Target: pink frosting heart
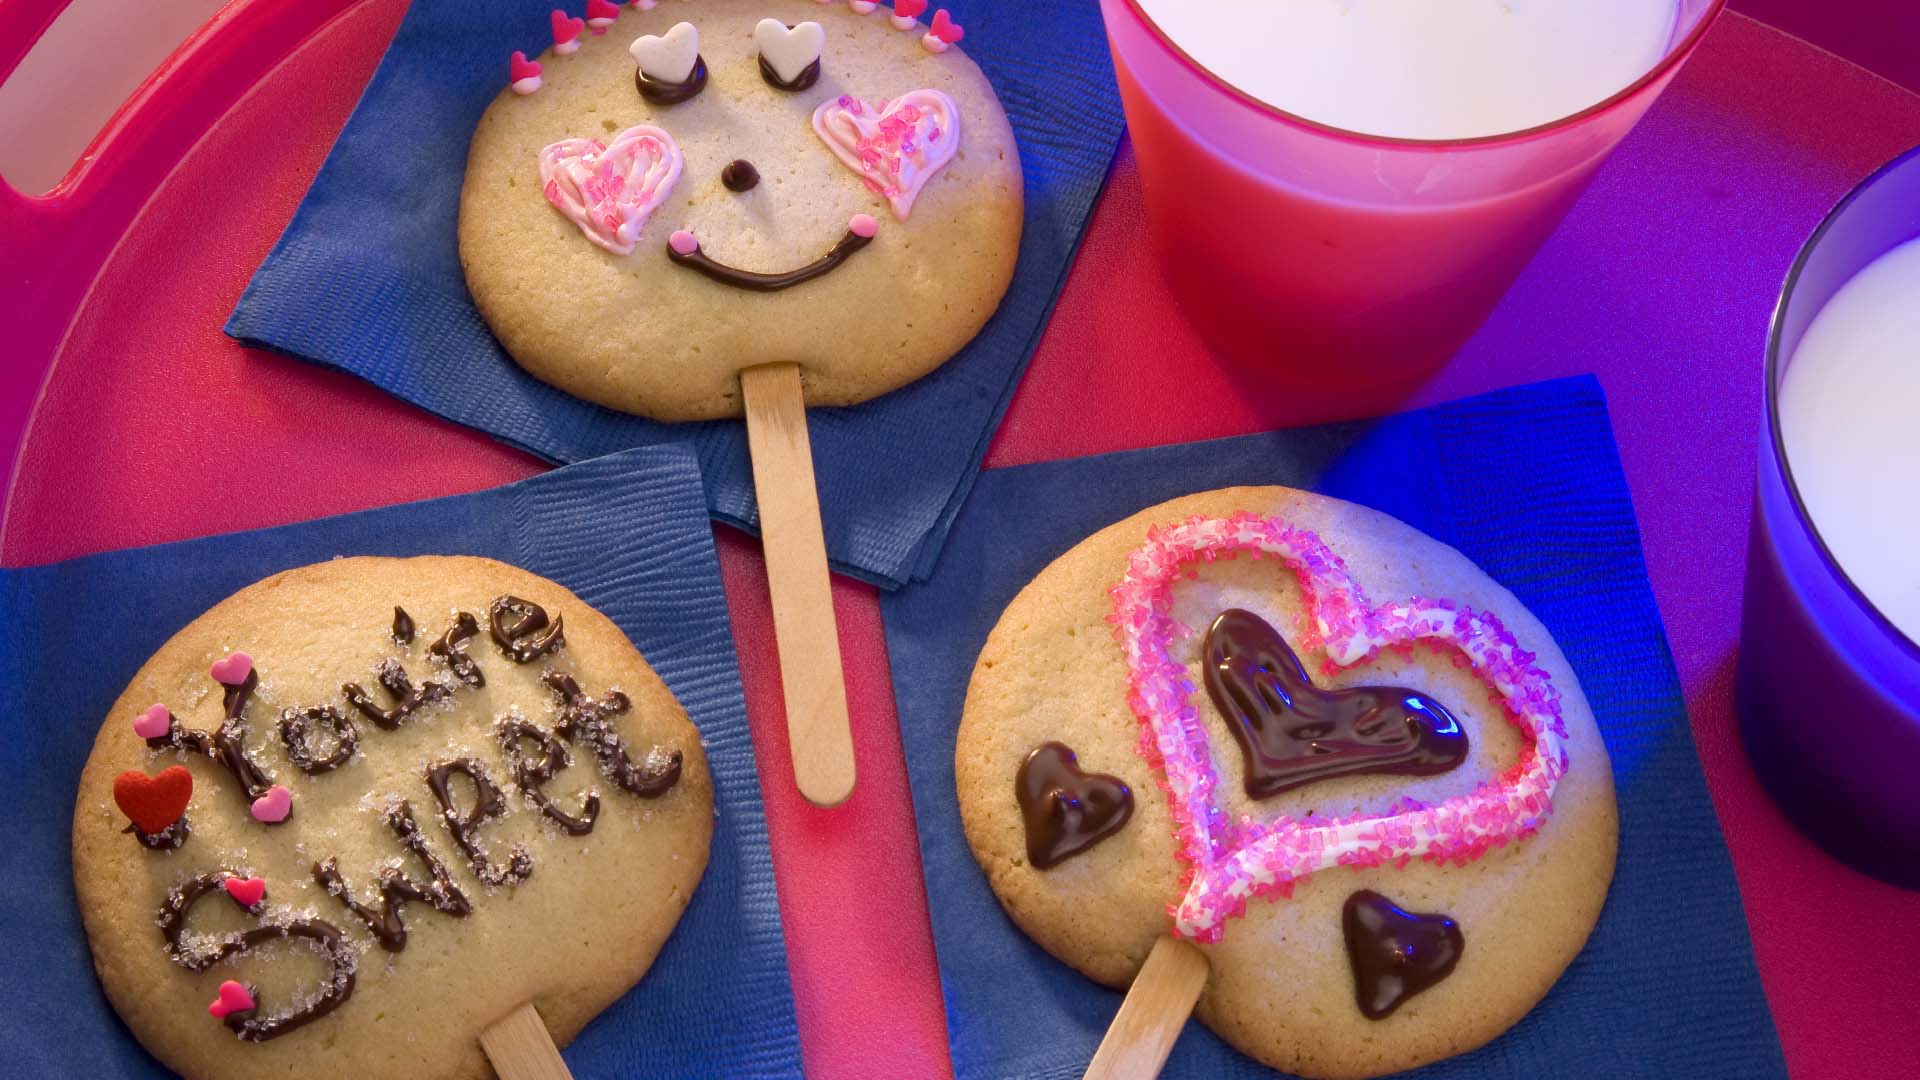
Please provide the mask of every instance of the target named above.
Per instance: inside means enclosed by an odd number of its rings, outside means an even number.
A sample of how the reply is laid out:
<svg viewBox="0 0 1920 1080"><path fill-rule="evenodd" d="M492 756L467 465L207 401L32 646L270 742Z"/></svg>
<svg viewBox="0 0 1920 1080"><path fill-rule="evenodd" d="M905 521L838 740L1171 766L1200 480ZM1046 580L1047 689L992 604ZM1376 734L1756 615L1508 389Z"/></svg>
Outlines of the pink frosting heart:
<svg viewBox="0 0 1920 1080"><path fill-rule="evenodd" d="M227 877L222 883L224 890L242 907L250 909L261 903L266 892L266 882L260 878Z"/></svg>
<svg viewBox="0 0 1920 1080"><path fill-rule="evenodd" d="M960 144L960 119L956 103L943 92L921 88L873 105L847 95L823 102L813 114L813 128L835 156L855 172L869 189L887 199L897 219L906 220L918 195L935 173L953 158Z"/></svg>
<svg viewBox="0 0 1920 1080"><path fill-rule="evenodd" d="M224 685L239 686L245 683L254 668L249 655L243 652L235 652L211 665L210 670L211 677Z"/></svg>
<svg viewBox="0 0 1920 1080"><path fill-rule="evenodd" d="M283 821L288 817L291 807L291 791L284 786L274 785L263 795L251 802L251 814L256 820L271 824Z"/></svg>
<svg viewBox="0 0 1920 1080"><path fill-rule="evenodd" d="M208 1007L208 1014L217 1019L223 1019L232 1013L249 1011L256 1008L256 1002L250 991L242 984L233 980L226 980L221 983L218 989L218 997Z"/></svg>
<svg viewBox="0 0 1920 1080"><path fill-rule="evenodd" d="M136 735L144 739L160 738L167 735L171 727L171 719L170 712L164 704L153 704L133 721L133 729Z"/></svg>
<svg viewBox="0 0 1920 1080"><path fill-rule="evenodd" d="M669 133L650 124L626 128L606 144L590 138L569 138L545 147L539 154L539 171L546 200L573 222L590 241L615 254L631 254L647 220L671 193L683 169L682 153Z"/></svg>
<svg viewBox="0 0 1920 1080"><path fill-rule="evenodd" d="M1444 600L1413 599L1374 606L1318 536L1274 519L1243 513L1224 519L1198 518L1150 530L1145 545L1131 554L1126 574L1110 591L1115 606L1110 618L1128 665L1128 703L1142 726L1138 751L1161 774L1185 870L1184 896L1170 907L1177 934L1201 941L1218 941L1226 920L1243 913L1248 900L1258 895L1290 895L1293 883L1324 869L1347 865L1374 866L1413 859L1463 863L1536 832L1550 812L1552 792L1569 765L1558 691L1496 618ZM1384 648L1409 651L1418 643L1453 655L1489 688L1525 741L1515 766L1466 794L1432 805L1405 798L1384 816L1364 813L1337 819L1233 819L1215 797L1217 781L1206 727L1192 701L1193 683L1185 665L1171 657L1170 642L1193 633L1169 615L1171 586L1196 562L1243 554L1278 557L1298 578L1307 607L1300 650L1323 649L1329 673L1366 661Z"/></svg>

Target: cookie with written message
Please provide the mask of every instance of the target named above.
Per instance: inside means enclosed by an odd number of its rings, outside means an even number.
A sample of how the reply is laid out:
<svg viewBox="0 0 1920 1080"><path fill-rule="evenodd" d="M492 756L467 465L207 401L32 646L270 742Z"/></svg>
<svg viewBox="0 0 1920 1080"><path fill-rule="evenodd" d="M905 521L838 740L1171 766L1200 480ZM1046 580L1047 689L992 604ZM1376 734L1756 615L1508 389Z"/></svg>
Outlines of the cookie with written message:
<svg viewBox="0 0 1920 1080"><path fill-rule="evenodd" d="M1056 559L1013 600L991 634L974 669L955 750L960 807L969 844L1009 916L1053 955L1105 985L1127 986L1157 940L1171 933L1198 945L1211 968L1195 1014L1230 1044L1275 1068L1309 1077L1369 1077L1472 1050L1508 1029L1544 996L1586 941L1608 892L1618 840L1610 761L1576 677L1544 628L1515 598L1456 551L1379 512L1290 488L1257 487L1204 492L1155 506L1098 532Z"/></svg>
<svg viewBox="0 0 1920 1080"><path fill-rule="evenodd" d="M551 47L500 54L505 85L474 131L460 202L459 253L476 307L509 354L532 375L580 398L666 421L740 416L739 371L766 363L798 363L807 405L846 405L896 389L948 360L981 329L1009 285L1023 227L1023 177L1012 130L991 84L960 46L966 29L926 0L902 0L893 7L800 0L701 0L552 12ZM1072 124L1076 102L1048 103L1060 124Z"/></svg>
<svg viewBox="0 0 1920 1080"><path fill-rule="evenodd" d="M433 556L342 559L283 572L241 590L182 629L142 667L105 719L81 778L73 822L74 881L96 968L110 1001L144 1046L185 1076L489 1077L479 1032L529 1000L560 1044L643 977L691 898L705 868L713 825L712 789L698 733L664 684L616 625L556 583L490 559Z"/></svg>

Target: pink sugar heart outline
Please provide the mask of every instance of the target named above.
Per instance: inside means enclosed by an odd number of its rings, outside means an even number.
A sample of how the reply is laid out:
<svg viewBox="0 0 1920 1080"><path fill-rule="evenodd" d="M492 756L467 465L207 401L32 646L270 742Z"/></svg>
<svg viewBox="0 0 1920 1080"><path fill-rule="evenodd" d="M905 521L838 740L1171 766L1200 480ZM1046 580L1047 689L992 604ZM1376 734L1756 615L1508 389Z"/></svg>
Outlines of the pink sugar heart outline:
<svg viewBox="0 0 1920 1080"><path fill-rule="evenodd" d="M1128 665L1128 703L1142 727L1138 748L1167 795L1183 864L1182 897L1169 906L1177 935L1204 942L1220 940L1226 920L1239 915L1253 896L1290 896L1293 883L1332 866L1404 864L1411 859L1463 863L1536 832L1551 811L1552 792L1569 765L1558 691L1495 617L1447 601L1416 598L1375 606L1348 575L1343 562L1312 532L1243 511L1225 519L1199 517L1149 530L1146 544L1129 555L1127 573L1109 590L1115 606L1109 618ZM1194 632L1170 616L1171 587L1193 563L1241 554L1279 557L1299 580L1309 617L1301 629L1303 650L1325 649L1327 674L1367 661L1385 647L1409 652L1419 643L1450 652L1486 684L1525 740L1517 762L1496 780L1434 805L1404 798L1385 815L1232 821L1213 797L1216 784L1207 729L1192 701L1195 688L1185 665L1170 657L1169 643Z"/></svg>
<svg viewBox="0 0 1920 1080"><path fill-rule="evenodd" d="M617 255L631 254L647 221L671 193L684 167L683 155L672 136L661 128L644 124L624 129L605 145L593 138L570 138L548 145L538 154L538 169L545 199L574 223L590 241Z"/></svg>
<svg viewBox="0 0 1920 1080"><path fill-rule="evenodd" d="M907 92L892 100L871 104L845 94L822 102L811 117L814 130L832 153L858 176L867 187L887 200L897 220L907 220L916 199L932 177L954 157L960 144L958 105L947 95L936 90L924 88ZM886 121L909 108L917 110L920 118L912 122L911 137L897 140Z"/></svg>

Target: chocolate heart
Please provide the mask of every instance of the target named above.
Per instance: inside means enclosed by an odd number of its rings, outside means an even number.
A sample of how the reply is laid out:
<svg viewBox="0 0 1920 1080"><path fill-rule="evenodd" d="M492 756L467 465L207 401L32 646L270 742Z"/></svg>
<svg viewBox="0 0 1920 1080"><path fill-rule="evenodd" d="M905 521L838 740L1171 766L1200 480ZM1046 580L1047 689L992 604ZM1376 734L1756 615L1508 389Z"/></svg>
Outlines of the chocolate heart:
<svg viewBox="0 0 1920 1080"><path fill-rule="evenodd" d="M1457 923L1446 915L1409 913L1376 891L1364 890L1352 894L1344 904L1343 928L1355 979L1356 997L1361 1012L1370 1020L1382 1020L1410 997L1438 983L1452 972L1464 950L1464 937Z"/></svg>
<svg viewBox="0 0 1920 1080"><path fill-rule="evenodd" d="M115 802L141 833L159 835L185 815L192 794L193 776L185 766L173 765L152 778L137 770L124 771L114 780L113 791Z"/></svg>
<svg viewBox="0 0 1920 1080"><path fill-rule="evenodd" d="M1075 752L1060 742L1048 742L1034 749L1023 762L1016 777L1016 796L1024 814L1029 863L1037 869L1049 868L1090 847L1120 829L1130 817L1132 809L1131 791L1123 781L1110 775L1084 773L1078 766Z"/></svg>
<svg viewBox="0 0 1920 1080"><path fill-rule="evenodd" d="M1421 693L1397 687L1368 686L1327 692L1314 687L1296 654L1269 623L1248 611L1233 608L1220 614L1209 628L1203 646L1206 687L1244 752L1246 793L1255 798L1267 797L1325 778L1362 773L1433 775L1451 770L1464 760L1469 746L1461 725L1442 705Z"/></svg>

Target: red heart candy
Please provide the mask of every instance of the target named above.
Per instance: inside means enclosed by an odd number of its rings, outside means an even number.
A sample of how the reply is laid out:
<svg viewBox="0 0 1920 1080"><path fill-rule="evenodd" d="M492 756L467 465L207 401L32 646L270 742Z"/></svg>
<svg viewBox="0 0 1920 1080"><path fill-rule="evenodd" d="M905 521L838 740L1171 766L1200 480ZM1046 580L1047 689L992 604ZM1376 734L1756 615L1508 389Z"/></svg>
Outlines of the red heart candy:
<svg viewBox="0 0 1920 1080"><path fill-rule="evenodd" d="M912 18L916 17L925 11L929 0L895 0L893 11L896 16L907 18Z"/></svg>
<svg viewBox="0 0 1920 1080"><path fill-rule="evenodd" d="M536 61L528 61L523 52L515 51L510 58L510 82L517 82L527 78L538 77L541 73L543 67Z"/></svg>
<svg viewBox="0 0 1920 1080"><path fill-rule="evenodd" d="M218 998L208 1006L208 1013L216 1019L223 1019L232 1013L249 1011L255 1009L257 1005L252 995L245 986L235 980L228 980L221 983L218 989Z"/></svg>
<svg viewBox="0 0 1920 1080"><path fill-rule="evenodd" d="M142 833L151 834L161 833L184 815L191 797L193 782L192 773L184 766L174 764L153 778L136 769L121 773L114 781L114 801Z"/></svg>
<svg viewBox="0 0 1920 1080"><path fill-rule="evenodd" d="M225 890L232 898L244 908L251 909L261 903L264 898L266 886L264 879L258 878L227 877L222 883Z"/></svg>
<svg viewBox="0 0 1920 1080"><path fill-rule="evenodd" d="M959 42L964 37L964 28L953 22L946 9L941 9L936 12L930 27L930 32L941 41L951 44Z"/></svg>
<svg viewBox="0 0 1920 1080"><path fill-rule="evenodd" d="M555 44L562 44L577 39L585 25L584 19L577 17L569 17L561 9L554 9L551 14L551 22Z"/></svg>

